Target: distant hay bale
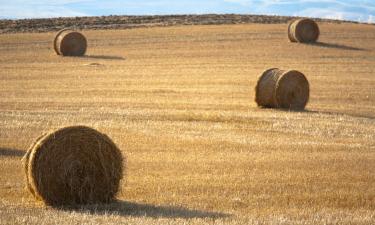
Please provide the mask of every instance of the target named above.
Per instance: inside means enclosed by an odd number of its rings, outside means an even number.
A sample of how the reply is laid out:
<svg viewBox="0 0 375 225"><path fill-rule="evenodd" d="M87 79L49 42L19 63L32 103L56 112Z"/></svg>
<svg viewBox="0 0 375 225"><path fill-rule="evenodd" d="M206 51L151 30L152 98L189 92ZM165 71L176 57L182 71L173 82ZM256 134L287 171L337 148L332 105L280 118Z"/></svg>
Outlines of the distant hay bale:
<svg viewBox="0 0 375 225"><path fill-rule="evenodd" d="M256 97L255 101L257 102L258 106L276 108L283 108L295 110L300 110L304 109L308 101L309 97L309 85L308 81L304 75L300 72L293 70L286 71L275 68L264 71L257 83L256 90Z"/></svg>
<svg viewBox="0 0 375 225"><path fill-rule="evenodd" d="M34 142L24 157L24 164L28 189L36 198L43 201L46 205L57 206L85 204L107 203L113 200L119 189L120 181L123 175L123 158L121 152L108 136L88 127L82 126L74 126L70 127L66 127L40 137Z"/></svg>
<svg viewBox="0 0 375 225"><path fill-rule="evenodd" d="M74 31L70 29L61 29L56 35L54 41L54 49L56 53L56 54L64 56L82 56L85 54L87 47L87 41L84 35L76 31Z"/></svg>
<svg viewBox="0 0 375 225"><path fill-rule="evenodd" d="M315 42L319 39L320 32L319 28L316 22L310 19L299 19L291 22L288 27L288 36L290 41L293 42L303 42L301 43Z"/></svg>

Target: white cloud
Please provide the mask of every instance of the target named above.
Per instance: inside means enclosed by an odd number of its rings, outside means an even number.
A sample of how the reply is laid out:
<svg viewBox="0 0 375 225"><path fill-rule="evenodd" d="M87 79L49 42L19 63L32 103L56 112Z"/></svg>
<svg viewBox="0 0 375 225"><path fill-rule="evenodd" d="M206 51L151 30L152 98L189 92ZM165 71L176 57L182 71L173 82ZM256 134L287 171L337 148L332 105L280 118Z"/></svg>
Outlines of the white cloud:
<svg viewBox="0 0 375 225"><path fill-rule="evenodd" d="M328 8L324 9L320 8L310 8L296 13L293 15L296 16L310 17L319 18L331 19L342 20L348 20L362 22L371 23L375 23L374 19L375 19L372 15L369 15L357 12L353 12L345 10L342 10L334 8Z"/></svg>
<svg viewBox="0 0 375 225"><path fill-rule="evenodd" d="M4 1L0 1L0 15L4 18L9 18L13 19L18 18L41 18L58 17L81 16L87 16L87 14L71 8L66 6L66 4L76 3L81 2L85 2L85 0L64 0L52 1L54 2L44 0L40 1L28 1L15 0L5 3Z"/></svg>
<svg viewBox="0 0 375 225"><path fill-rule="evenodd" d="M288 15L323 18L343 20L349 20L363 22L374 22L373 16L375 13L375 1L365 0L356 1L348 0L224 0L228 2L238 2L238 4L251 4L251 8L252 12L257 14L280 15Z"/></svg>
<svg viewBox="0 0 375 225"><path fill-rule="evenodd" d="M370 23L375 23L375 16L373 15L369 15L368 20L367 22Z"/></svg>
<svg viewBox="0 0 375 225"><path fill-rule="evenodd" d="M62 7L56 7L52 8L48 7L44 7L36 9L35 8L31 9L24 7L18 7L17 9L10 7L6 8L2 8L0 9L0 13L2 16L2 18L14 19L33 18L42 18L63 17L85 16L89 16L87 14L72 10Z"/></svg>
<svg viewBox="0 0 375 225"><path fill-rule="evenodd" d="M340 11L329 9L314 8L311 8L295 13L294 16L313 17L318 18L335 19L339 20L343 20L344 18L344 13Z"/></svg>
<svg viewBox="0 0 375 225"><path fill-rule="evenodd" d="M224 0L224 2L233 3L238 4L244 6L248 6L252 4L252 1L250 0Z"/></svg>

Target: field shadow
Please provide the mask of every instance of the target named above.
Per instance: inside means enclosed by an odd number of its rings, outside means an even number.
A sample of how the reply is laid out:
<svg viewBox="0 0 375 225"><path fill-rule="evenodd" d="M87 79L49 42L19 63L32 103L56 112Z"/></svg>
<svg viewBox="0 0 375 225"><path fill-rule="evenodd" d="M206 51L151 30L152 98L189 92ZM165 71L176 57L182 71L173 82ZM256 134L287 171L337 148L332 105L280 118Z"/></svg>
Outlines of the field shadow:
<svg viewBox="0 0 375 225"><path fill-rule="evenodd" d="M292 109L276 108L264 107L259 108L262 109L267 109L285 112L289 112L293 113L294 112L298 113L315 114L325 115L334 116L347 116L359 118L368 119L375 119L375 116L371 115L367 115L359 113L346 113L334 111L321 111L308 109L296 110Z"/></svg>
<svg viewBox="0 0 375 225"><path fill-rule="evenodd" d="M0 148L0 156L10 156L19 157L23 157L25 153L24 151L18 149L6 148Z"/></svg>
<svg viewBox="0 0 375 225"><path fill-rule="evenodd" d="M285 112L300 112L304 113L305 112L309 112L308 110L304 109L300 109L284 108L280 108L265 106L258 106L259 109L264 109L273 110Z"/></svg>
<svg viewBox="0 0 375 225"><path fill-rule="evenodd" d="M125 60L125 58L121 56L116 56L100 55L86 55L82 57L85 57L83 58L94 59L98 59L113 60Z"/></svg>
<svg viewBox="0 0 375 225"><path fill-rule="evenodd" d="M305 110L306 113L317 114L331 115L348 116L360 118L367 119L375 119L375 116L365 115L361 114L349 113L333 112L325 111L309 110Z"/></svg>
<svg viewBox="0 0 375 225"><path fill-rule="evenodd" d="M183 219L204 218L209 218L214 219L230 217L230 214L216 212L212 212L197 210L188 209L183 207L171 206L157 206L149 204L144 204L125 201L117 201L113 203L100 205L82 206L78 208L63 208L60 210L72 210L84 213L95 215L106 215L110 214L122 216L144 217L157 218L179 218Z"/></svg>
<svg viewBox="0 0 375 225"><path fill-rule="evenodd" d="M352 113L333 112L327 111L322 111L307 109L293 109L281 108L263 107L258 107L261 109L266 109L279 111L284 112L289 112L294 113L292 112L299 113L314 114L331 115L348 116L360 118L369 119L375 119L375 116L367 115Z"/></svg>
<svg viewBox="0 0 375 225"><path fill-rule="evenodd" d="M366 51L366 49L354 47L349 46L345 45L337 44L322 42L316 42L314 43L307 43L310 45L321 47L330 48L341 49L345 50L362 51Z"/></svg>

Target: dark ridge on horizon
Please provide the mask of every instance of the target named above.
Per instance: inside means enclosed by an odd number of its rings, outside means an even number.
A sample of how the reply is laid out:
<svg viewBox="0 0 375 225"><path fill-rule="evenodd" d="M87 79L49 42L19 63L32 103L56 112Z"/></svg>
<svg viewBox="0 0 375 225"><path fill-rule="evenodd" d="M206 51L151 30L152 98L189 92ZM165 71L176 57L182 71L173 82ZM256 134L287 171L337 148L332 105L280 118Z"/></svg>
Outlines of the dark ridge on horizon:
<svg viewBox="0 0 375 225"><path fill-rule="evenodd" d="M180 25L210 25L233 24L259 23L264 24L271 24L286 23L293 19L301 17L283 16L255 15L233 14L204 14L200 15L190 14L184 15L161 15L139 16L117 16L113 15L107 16L77 17L40 18L38 19L19 19L15 20L9 19L4 19L0 20L0 33L44 32L56 31L64 28L87 29L128 29L144 27L156 27ZM320 21L336 23L358 23L360 22L328 19L313 18L317 21Z"/></svg>

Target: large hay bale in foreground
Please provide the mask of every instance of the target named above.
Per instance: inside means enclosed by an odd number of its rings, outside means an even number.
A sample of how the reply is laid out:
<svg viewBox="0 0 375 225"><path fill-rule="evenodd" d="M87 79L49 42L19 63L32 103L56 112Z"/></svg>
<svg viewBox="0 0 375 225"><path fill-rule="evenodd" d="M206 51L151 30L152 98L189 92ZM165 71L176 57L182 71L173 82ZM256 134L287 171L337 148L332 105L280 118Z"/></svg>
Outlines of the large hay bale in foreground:
<svg viewBox="0 0 375 225"><path fill-rule="evenodd" d="M290 41L293 42L303 42L301 43L315 42L319 39L320 32L319 28L316 22L310 19L299 19L291 22L288 27L288 36Z"/></svg>
<svg viewBox="0 0 375 225"><path fill-rule="evenodd" d="M123 175L123 158L121 152L108 136L88 127L82 126L74 126L60 129L51 133L43 135L37 139L26 154L24 158L27 186L30 191L37 199L42 200L45 204L55 206L104 203L113 201L119 189L120 181Z"/></svg>
<svg viewBox="0 0 375 225"><path fill-rule="evenodd" d="M87 47L87 41L83 34L80 33L76 31L74 31L70 29L61 29L56 35L54 41L54 48L55 52L59 55L66 56L82 56L85 54Z"/></svg>
<svg viewBox="0 0 375 225"><path fill-rule="evenodd" d="M256 97L255 101L257 102L258 106L276 108L283 108L295 110L300 110L304 109L308 101L309 97L309 84L305 76L300 72L293 70L285 71L277 68L273 68L265 71L258 80L256 88Z"/></svg>
<svg viewBox="0 0 375 225"><path fill-rule="evenodd" d="M30 184L28 173L29 169L29 163L30 155L34 148L34 146L36 146L40 140L44 138L47 134L42 134L44 135L39 136L32 144L29 148L26 153L22 159L24 163L24 169L26 180L26 186L27 188L33 196L40 200L41 200L39 196L37 196L34 190Z"/></svg>

